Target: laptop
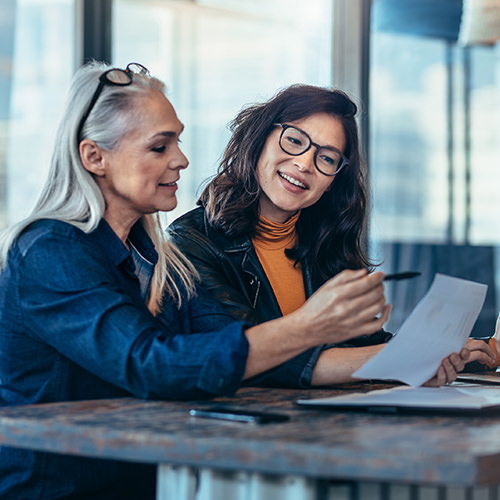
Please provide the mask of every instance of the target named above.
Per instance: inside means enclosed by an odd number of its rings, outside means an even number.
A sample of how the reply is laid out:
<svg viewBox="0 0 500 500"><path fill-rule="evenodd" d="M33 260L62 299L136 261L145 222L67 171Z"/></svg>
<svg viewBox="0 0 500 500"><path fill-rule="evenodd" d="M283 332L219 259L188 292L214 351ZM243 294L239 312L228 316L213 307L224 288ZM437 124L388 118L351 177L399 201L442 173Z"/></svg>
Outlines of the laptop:
<svg viewBox="0 0 500 500"><path fill-rule="evenodd" d="M300 399L295 402L303 406L333 410L366 411L380 413L443 413L456 415L493 413L500 412L500 388L489 386L451 384L440 388L400 386L388 389L376 390L363 393L359 392L344 395L313 399Z"/></svg>
<svg viewBox="0 0 500 500"><path fill-rule="evenodd" d="M500 384L500 372L494 371L489 371L487 372L467 373L465 372L457 374L456 380L460 382L464 382L484 384Z"/></svg>

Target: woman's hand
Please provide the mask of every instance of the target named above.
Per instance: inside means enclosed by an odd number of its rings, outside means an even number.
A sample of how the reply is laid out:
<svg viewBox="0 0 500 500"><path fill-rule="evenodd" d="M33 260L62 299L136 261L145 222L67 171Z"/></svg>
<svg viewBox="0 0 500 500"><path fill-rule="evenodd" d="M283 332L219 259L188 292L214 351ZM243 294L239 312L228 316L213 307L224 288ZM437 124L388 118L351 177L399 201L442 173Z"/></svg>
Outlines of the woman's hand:
<svg viewBox="0 0 500 500"><path fill-rule="evenodd" d="M461 349L460 353L453 353L444 358L434 377L433 377L423 385L430 387L438 387L453 382L456 378L458 372L462 371L466 363L470 361L470 353L469 348L465 347Z"/></svg>
<svg viewBox="0 0 500 500"><path fill-rule="evenodd" d="M499 315L496 322L495 332L493 336L493 337L495 341L495 345L496 347L497 353L500 353L500 313Z"/></svg>
<svg viewBox="0 0 500 500"><path fill-rule="evenodd" d="M489 367L493 367L495 363L496 356L493 350L487 343L482 340L475 339L473 338L469 338L464 346L470 351L470 356L468 362L476 361Z"/></svg>
<svg viewBox="0 0 500 500"><path fill-rule="evenodd" d="M384 274L380 272L370 274L365 270L345 270L328 281L308 299L302 307L293 313L299 323L302 322L307 329L308 334L316 338L314 344L329 343L338 343L351 338L376 332L387 322L392 307L386 303L383 282Z"/></svg>

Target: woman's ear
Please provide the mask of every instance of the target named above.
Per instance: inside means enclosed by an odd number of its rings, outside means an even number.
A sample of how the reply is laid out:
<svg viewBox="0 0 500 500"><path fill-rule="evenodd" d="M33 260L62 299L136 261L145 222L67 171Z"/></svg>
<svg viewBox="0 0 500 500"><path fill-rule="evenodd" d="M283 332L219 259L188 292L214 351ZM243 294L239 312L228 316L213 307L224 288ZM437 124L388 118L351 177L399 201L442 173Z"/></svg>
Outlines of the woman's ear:
<svg viewBox="0 0 500 500"><path fill-rule="evenodd" d="M84 140L80 142L79 149L80 157L83 165L86 170L95 175L99 176L103 176L105 173L102 150L99 147L95 142L88 139L84 139Z"/></svg>

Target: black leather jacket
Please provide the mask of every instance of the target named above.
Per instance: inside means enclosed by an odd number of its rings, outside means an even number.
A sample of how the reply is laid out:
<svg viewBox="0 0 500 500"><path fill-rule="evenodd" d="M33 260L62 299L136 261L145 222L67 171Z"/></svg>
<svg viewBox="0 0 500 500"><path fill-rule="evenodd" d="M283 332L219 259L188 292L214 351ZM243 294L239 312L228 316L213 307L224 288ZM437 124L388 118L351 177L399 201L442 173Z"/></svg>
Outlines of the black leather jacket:
<svg viewBox="0 0 500 500"><path fill-rule="evenodd" d="M168 228L169 234L181 250L191 261L199 272L201 279L201 285L223 304L226 309L235 319L258 323L282 316L278 302L249 237L245 236L238 239L229 238L222 232L209 225L203 207L198 207L175 220ZM350 340L339 345L346 347L350 346L371 345L386 342L393 336L389 333L382 330L373 334ZM324 283L312 273L311 266L303 261L302 268L306 298Z"/></svg>

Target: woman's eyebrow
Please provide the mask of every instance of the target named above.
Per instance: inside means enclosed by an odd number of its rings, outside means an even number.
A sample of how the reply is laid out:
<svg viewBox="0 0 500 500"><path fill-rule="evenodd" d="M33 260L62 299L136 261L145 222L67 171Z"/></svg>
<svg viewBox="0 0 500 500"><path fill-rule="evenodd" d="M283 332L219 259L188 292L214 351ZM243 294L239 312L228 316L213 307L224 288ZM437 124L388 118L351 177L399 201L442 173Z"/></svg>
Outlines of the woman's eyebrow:
<svg viewBox="0 0 500 500"><path fill-rule="evenodd" d="M170 138L171 137L175 137L180 134L174 131L162 131L157 133L152 137L154 139L158 137L166 137Z"/></svg>
<svg viewBox="0 0 500 500"><path fill-rule="evenodd" d="M158 132L153 135L149 138L148 142L155 142L153 141L160 139L158 138L171 140L173 139L177 140L177 139L180 135L182 132L182 130L179 132L167 130L168 131L164 131Z"/></svg>
<svg viewBox="0 0 500 500"><path fill-rule="evenodd" d="M153 139L159 136L170 138L172 137L176 137L181 135L184 129L184 124L181 124L178 131L172 130L161 131L157 133L152 137Z"/></svg>

